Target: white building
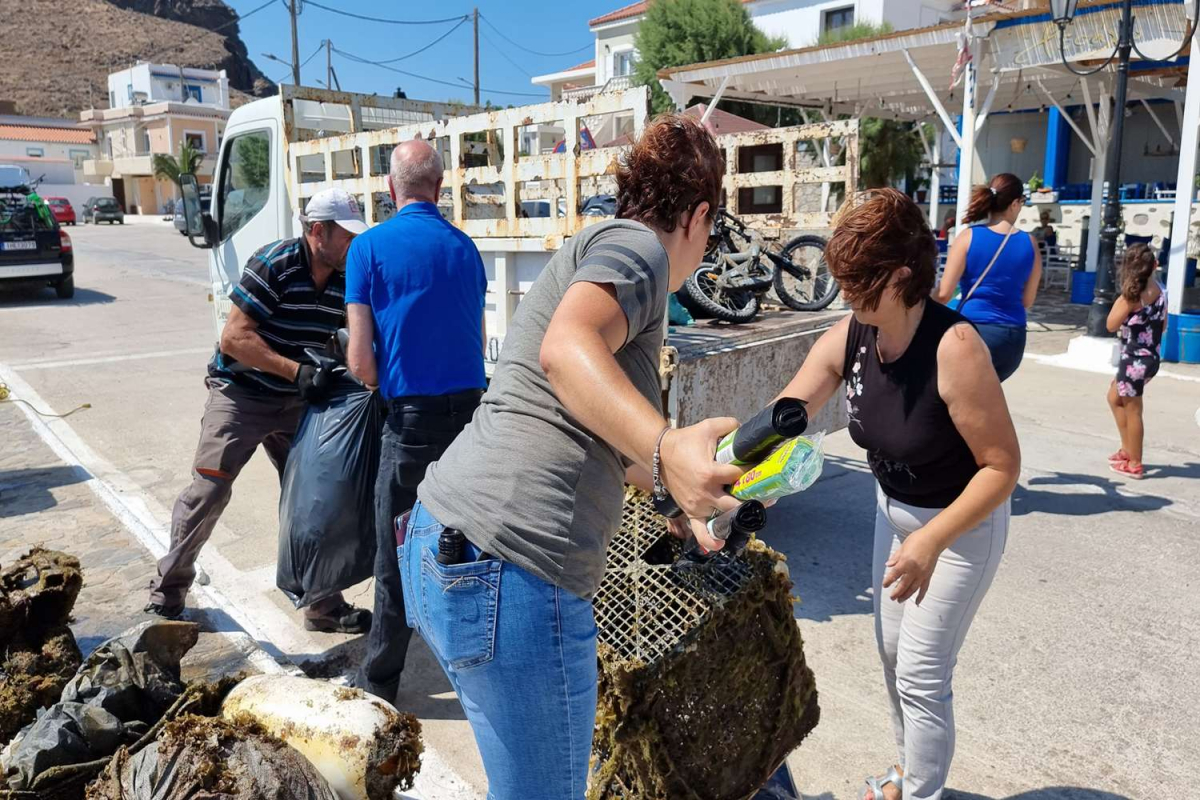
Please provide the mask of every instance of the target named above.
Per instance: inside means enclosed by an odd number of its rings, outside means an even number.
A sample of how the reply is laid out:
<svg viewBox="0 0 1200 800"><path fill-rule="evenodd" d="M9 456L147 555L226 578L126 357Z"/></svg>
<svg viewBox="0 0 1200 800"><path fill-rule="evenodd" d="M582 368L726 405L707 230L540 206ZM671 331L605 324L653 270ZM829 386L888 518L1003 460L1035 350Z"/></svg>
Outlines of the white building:
<svg viewBox="0 0 1200 800"><path fill-rule="evenodd" d="M41 180L38 190L44 197L66 197L74 206L77 214L81 213L83 202L89 197L109 194L108 189L84 183L84 163L96 157L98 149L93 131L69 120L15 115L0 115L0 163L16 165L25 168L32 179Z"/></svg>
<svg viewBox="0 0 1200 800"><path fill-rule="evenodd" d="M131 107L160 102L191 103L229 110L230 106L229 82L225 71L184 68L169 64L154 64L142 62L127 69L112 73L108 76L108 100L110 109Z"/></svg>
<svg viewBox="0 0 1200 800"><path fill-rule="evenodd" d="M201 182L209 182L230 110L229 86L225 71L202 70L145 62L109 75L109 109L85 109L80 118L93 132L100 153L84 163L84 173L88 180L108 186L127 213L156 214L163 212L178 195L174 183L154 178L153 159L158 154L177 154L183 141L206 155L196 174Z"/></svg>
<svg viewBox="0 0 1200 800"><path fill-rule="evenodd" d="M926 26L958 17L962 3L953 0L796 0L741 0L756 26L769 36L783 38L791 48L813 45L822 33L858 23L890 24L895 31ZM594 57L586 62L552 73L534 77L532 83L549 89L551 101L566 98L585 98L600 91L627 88L637 57L635 38L637 29L647 10L647 2L636 2L590 20L589 27L595 39Z"/></svg>

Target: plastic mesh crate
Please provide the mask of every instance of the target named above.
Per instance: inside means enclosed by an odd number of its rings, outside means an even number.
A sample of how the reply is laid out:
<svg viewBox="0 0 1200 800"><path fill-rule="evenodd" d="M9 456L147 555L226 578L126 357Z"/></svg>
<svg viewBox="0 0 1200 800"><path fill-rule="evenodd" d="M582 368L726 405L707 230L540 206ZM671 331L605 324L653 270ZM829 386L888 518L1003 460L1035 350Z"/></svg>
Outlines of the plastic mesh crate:
<svg viewBox="0 0 1200 800"><path fill-rule="evenodd" d="M598 712L589 798L725 800L752 796L819 721L815 680L804 659L802 641L792 613L791 583L783 557L756 541L738 558L721 554L702 568L682 571L671 567L682 549L643 493L631 491L626 499L621 529L610 546L606 576L594 600L598 629L600 668Z"/></svg>

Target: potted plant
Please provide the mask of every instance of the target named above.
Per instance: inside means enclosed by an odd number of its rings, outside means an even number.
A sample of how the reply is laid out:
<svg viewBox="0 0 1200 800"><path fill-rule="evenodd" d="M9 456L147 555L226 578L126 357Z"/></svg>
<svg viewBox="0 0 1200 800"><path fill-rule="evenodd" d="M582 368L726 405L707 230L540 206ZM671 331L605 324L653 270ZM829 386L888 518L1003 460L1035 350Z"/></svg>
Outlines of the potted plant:
<svg viewBox="0 0 1200 800"><path fill-rule="evenodd" d="M1054 203L1058 201L1058 193L1046 186L1043 180L1036 171L1035 171L1026 184L1030 202L1034 204L1043 204Z"/></svg>

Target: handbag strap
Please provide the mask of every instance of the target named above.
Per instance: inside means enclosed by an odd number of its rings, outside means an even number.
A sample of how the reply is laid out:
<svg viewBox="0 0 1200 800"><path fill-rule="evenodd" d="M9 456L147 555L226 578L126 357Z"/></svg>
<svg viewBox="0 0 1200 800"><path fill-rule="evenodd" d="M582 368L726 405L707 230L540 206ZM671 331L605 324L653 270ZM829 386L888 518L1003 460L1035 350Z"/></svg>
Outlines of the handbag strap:
<svg viewBox="0 0 1200 800"><path fill-rule="evenodd" d="M1006 245L1016 229L1015 227L1010 227L991 259L988 265L965 296L961 300L956 310L960 312L965 304L973 295L995 264Z"/></svg>

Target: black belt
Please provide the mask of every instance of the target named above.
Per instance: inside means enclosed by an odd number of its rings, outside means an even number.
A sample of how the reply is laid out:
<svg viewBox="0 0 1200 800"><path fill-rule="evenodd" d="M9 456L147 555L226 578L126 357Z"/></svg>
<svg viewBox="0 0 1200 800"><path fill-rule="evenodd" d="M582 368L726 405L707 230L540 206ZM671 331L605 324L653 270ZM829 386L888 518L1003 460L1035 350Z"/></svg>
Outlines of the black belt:
<svg viewBox="0 0 1200 800"><path fill-rule="evenodd" d="M410 396L388 399L389 412L394 414L413 413L453 413L473 411L478 405L483 394L482 390L475 389L446 395L428 396Z"/></svg>

